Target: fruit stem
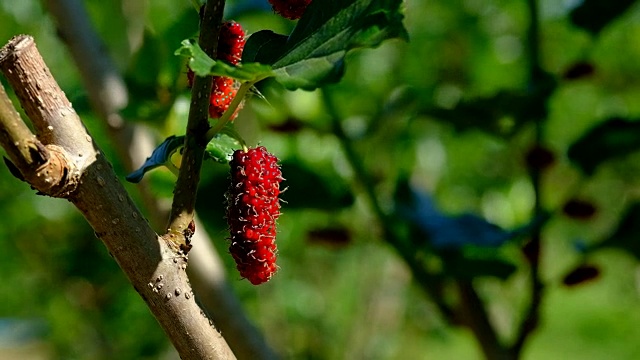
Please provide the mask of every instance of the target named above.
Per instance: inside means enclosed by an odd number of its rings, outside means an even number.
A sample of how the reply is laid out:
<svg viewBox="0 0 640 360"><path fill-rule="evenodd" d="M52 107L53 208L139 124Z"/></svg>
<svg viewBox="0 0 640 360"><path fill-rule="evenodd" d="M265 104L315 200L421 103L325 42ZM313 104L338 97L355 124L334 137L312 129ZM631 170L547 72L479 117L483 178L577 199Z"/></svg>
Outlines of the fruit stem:
<svg viewBox="0 0 640 360"><path fill-rule="evenodd" d="M166 167L177 177L178 177L179 173L180 170L178 166L175 165L171 159L170 157L165 164Z"/></svg>
<svg viewBox="0 0 640 360"><path fill-rule="evenodd" d="M224 113L217 121L213 127L208 130L205 136L208 144L226 125L231 119L239 105L242 103L247 92L252 88L255 83L254 81L250 81L242 83L228 109ZM243 148L246 147L242 139L238 139L243 144Z"/></svg>

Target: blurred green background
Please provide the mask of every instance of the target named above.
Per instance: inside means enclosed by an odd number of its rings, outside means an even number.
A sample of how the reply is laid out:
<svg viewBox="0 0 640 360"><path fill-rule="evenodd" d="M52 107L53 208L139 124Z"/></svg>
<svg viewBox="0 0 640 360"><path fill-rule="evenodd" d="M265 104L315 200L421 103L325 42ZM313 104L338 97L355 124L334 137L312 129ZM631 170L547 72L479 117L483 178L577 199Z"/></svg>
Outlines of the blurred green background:
<svg viewBox="0 0 640 360"><path fill-rule="evenodd" d="M395 190L401 178L409 176L412 188L431 195L440 211L451 216L471 212L507 230L529 224L537 195L543 208L553 212L542 231L541 280L546 284L539 327L525 344L522 359L640 359L640 304L637 251L611 240L626 212L640 197L640 157L633 147L620 156L605 159L593 174L585 174L567 156L569 148L595 126L612 117L635 119L640 113L640 6L634 5L594 34L573 24L569 15L582 1L539 0L541 66L553 81L553 90L545 100L548 112L541 135L543 145L553 154L554 164L543 170L540 193L534 189L525 159L536 139L535 125L512 107L519 105L512 94L530 94L527 33L531 20L524 0L409 0L405 2L406 25L411 41L389 40L378 48L349 53L344 81L325 90L288 92L272 82L258 86L264 98L251 97L235 124L250 145L262 144L282 160L287 189L278 233L279 273L268 283L257 288L238 278L227 250L223 203L228 167L207 162L199 194L198 210L230 273L230 281L248 313L277 352L289 359L481 359L481 350L470 330L448 324L413 279L405 263L383 239L384 232L333 129L332 117L338 116L353 148L370 177L382 210L391 213L396 205ZM68 202L38 196L1 166L0 171L0 337L0 359L161 359L176 357L161 329L81 215ZM196 35L197 13L189 1L85 0L91 19L128 83L132 98L124 114L128 121L142 122L154 129L158 141L185 128L188 94L183 60L172 55L182 39ZM56 35L55 26L40 2L0 0L0 38L5 44L14 34L32 34L48 66L123 179L126 173L101 123L93 115L73 61ZM518 244L507 244L495 250L517 268L508 278L474 277L474 283L502 340L512 342L528 301L527 268ZM266 0L228 1L228 17L241 23L248 34L265 28L286 34L294 24L274 16ZM599 278L577 286L563 286L564 275L585 262L599 269ZM585 199L597 209L594 215L583 221L559 211L572 198ZM157 195L169 199L175 178L166 170L157 170L150 174ZM575 79L566 72L584 63L588 74ZM326 96L332 99L335 114L327 110ZM135 185L126 185L136 197ZM631 231L625 240L637 239Z"/></svg>

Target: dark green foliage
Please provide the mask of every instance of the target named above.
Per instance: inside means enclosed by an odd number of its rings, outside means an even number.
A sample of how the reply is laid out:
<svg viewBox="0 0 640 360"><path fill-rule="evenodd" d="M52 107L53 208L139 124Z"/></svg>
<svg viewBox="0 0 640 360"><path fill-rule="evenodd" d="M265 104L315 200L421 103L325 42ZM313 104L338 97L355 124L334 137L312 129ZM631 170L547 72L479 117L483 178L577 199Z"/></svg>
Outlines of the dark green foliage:
<svg viewBox="0 0 640 360"><path fill-rule="evenodd" d="M332 169L326 169L319 171L321 169L314 169L295 161L286 161L282 163L282 171L286 180L283 185L288 189L282 194L282 198L287 202L283 205L289 209L317 209L329 211L336 211L353 205L354 198L347 184L341 178L338 174L334 173Z"/></svg>
<svg viewBox="0 0 640 360"><path fill-rule="evenodd" d="M501 257L497 252L480 254L476 254L472 251L461 252L459 251L445 251L440 253L442 259L444 264L444 272L449 275L457 279L470 280L483 277L494 277L503 280L505 280L516 271L517 267L512 262Z"/></svg>
<svg viewBox="0 0 640 360"><path fill-rule="evenodd" d="M246 47L247 52L244 58L272 65L278 81L291 90L299 88L311 90L326 84L337 82L344 72L344 57L348 51L356 48L377 46L384 40L396 37L406 38L407 34L402 23L402 14L398 11L402 1L364 0L336 1L318 1L312 2L292 33L287 38L269 31L259 32L248 39Z"/></svg>
<svg viewBox="0 0 640 360"><path fill-rule="evenodd" d="M596 36L600 31L617 18L625 13L636 1L634 0L584 0L581 4L572 11L570 17L573 23L577 26L585 29Z"/></svg>
<svg viewBox="0 0 640 360"><path fill-rule="evenodd" d="M640 122L619 118L611 118L596 126L590 130L574 143L570 147L568 151L569 159L582 169L588 175L593 175L596 170L600 165L612 160L628 155L636 151L640 150Z"/></svg>
<svg viewBox="0 0 640 360"><path fill-rule="evenodd" d="M534 119L544 117L545 102L550 92L537 94L503 91L487 98L476 98L460 102L453 109L435 108L428 108L423 110L421 114L440 120L453 126L455 130L460 132L472 130L480 130L490 134L505 137L515 134L524 126Z"/></svg>
<svg viewBox="0 0 640 360"><path fill-rule="evenodd" d="M640 203L636 202L625 212L618 226L614 232L601 243L595 246L594 249L605 248L616 248L624 251L632 255L638 260L640 260Z"/></svg>

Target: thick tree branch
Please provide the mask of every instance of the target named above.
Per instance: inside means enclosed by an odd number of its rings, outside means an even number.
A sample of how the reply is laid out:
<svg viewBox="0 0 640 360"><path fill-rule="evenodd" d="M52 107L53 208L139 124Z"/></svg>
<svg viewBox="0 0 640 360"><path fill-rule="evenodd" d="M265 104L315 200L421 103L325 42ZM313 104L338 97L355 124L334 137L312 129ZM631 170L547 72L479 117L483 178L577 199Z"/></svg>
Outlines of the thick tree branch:
<svg viewBox="0 0 640 360"><path fill-rule="evenodd" d="M12 39L0 52L0 68L15 91L22 105L32 122L39 138L44 144L58 146L65 155L66 166L72 170L68 182L75 182L75 186L62 196L71 201L83 214L125 273L134 287L140 294L173 343L183 359L229 359L235 358L225 341L196 303L186 276L186 258L175 248L160 238L150 227L126 192L113 170L87 132L68 100L51 75L36 48L32 38L27 36L19 36ZM16 149L7 153L20 153Z"/></svg>
<svg viewBox="0 0 640 360"><path fill-rule="evenodd" d="M105 124L110 137L116 145L121 160L129 171L142 164L153 148L153 138L148 129L137 124L122 119L119 113L126 104L121 101L128 98L128 93L121 75L108 54L107 49L91 24L87 13L81 1L77 0L46 0L45 5L56 23L58 32L78 67L80 76L98 116ZM196 231L192 239L194 250L189 253L188 274L198 301L208 312L232 349L238 359L275 359L276 355L266 342L263 336L249 320L227 281L226 273L221 260L203 226L196 217ZM144 179L136 188L140 191L152 224L164 227L168 214L168 208L153 195Z"/></svg>

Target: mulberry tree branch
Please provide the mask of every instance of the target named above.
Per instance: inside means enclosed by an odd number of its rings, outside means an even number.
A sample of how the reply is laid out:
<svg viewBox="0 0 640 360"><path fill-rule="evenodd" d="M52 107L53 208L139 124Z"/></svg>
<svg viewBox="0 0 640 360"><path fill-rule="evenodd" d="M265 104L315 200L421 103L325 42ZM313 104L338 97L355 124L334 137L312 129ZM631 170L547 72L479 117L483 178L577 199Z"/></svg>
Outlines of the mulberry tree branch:
<svg viewBox="0 0 640 360"><path fill-rule="evenodd" d="M142 164L153 149L153 137L148 129L138 124L129 122L118 114L127 103L122 101L128 99L128 91L121 76L108 53L107 49L92 25L81 1L77 0L46 0L45 4L56 25L61 39L69 50L79 70L80 76L98 116L106 125L110 139L116 144L120 159L130 171ZM192 239L195 250L190 252L187 271L196 296L201 306L205 308L223 334L230 347L239 359L273 359L277 357L262 335L247 317L238 298L234 294L228 282L223 264L204 227L196 217L196 231ZM153 195L145 179L135 188L140 191L152 224L163 227L168 215L168 208Z"/></svg>
<svg viewBox="0 0 640 360"><path fill-rule="evenodd" d="M132 285L145 301L183 359L231 359L235 358L224 339L214 327L195 301L185 272L186 260L172 244L165 241L152 230L122 186L112 168L90 136L66 97L53 78L41 57L31 37L22 35L14 38L0 50L0 68L12 87L35 128L37 138L45 147L43 153L51 155L54 149L60 157L44 156L45 164L56 159L62 168L62 175L53 190L44 194L66 198L79 209L125 273ZM19 149L20 141L8 144L5 140L2 144L10 155L24 154ZM29 138L34 136L5 126L7 122L1 121L2 133L8 133L10 137L20 134ZM25 168L26 172L22 174L27 181L36 174L29 173L29 168ZM0 100L1 108L7 108L6 101ZM0 113L5 114L13 113L10 109ZM28 164L30 160L26 158L22 161Z"/></svg>
<svg viewBox="0 0 640 360"><path fill-rule="evenodd" d="M174 191L174 196L166 237L172 241L178 240L178 245L183 247L189 245L184 238L180 236L188 227L194 216L197 187L199 182L202 163L207 142L206 133L210 126L208 119L209 101L212 85L212 76L201 77L195 76L192 88L192 95L180 170ZM225 4L225 0L212 0L206 2L200 25L199 45L210 57L215 59L218 41L218 36Z"/></svg>

